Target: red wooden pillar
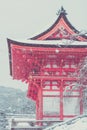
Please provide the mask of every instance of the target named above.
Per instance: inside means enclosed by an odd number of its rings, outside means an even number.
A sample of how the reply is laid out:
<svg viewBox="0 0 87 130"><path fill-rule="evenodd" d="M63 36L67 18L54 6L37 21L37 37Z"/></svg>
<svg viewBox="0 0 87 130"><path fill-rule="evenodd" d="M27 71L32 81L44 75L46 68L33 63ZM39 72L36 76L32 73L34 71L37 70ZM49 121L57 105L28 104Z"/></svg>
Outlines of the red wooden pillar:
<svg viewBox="0 0 87 130"><path fill-rule="evenodd" d="M60 120L63 120L63 80L61 80L60 89Z"/></svg>
<svg viewBox="0 0 87 130"><path fill-rule="evenodd" d="M38 96L36 102L36 119L38 120L42 120L43 118L43 101L42 90L42 86L40 86L38 90Z"/></svg>

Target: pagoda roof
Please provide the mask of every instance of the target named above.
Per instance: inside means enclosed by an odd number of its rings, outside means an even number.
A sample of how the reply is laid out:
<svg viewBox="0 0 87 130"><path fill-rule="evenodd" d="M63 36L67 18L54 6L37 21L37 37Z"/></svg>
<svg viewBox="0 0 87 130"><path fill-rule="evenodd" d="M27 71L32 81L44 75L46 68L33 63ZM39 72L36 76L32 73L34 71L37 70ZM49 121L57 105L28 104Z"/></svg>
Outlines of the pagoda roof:
<svg viewBox="0 0 87 130"><path fill-rule="evenodd" d="M53 24L53 25L43 32L29 39L36 40L56 40L67 39L71 40L72 39L78 41L87 41L87 36L83 34L80 34L80 32L72 26L72 25L69 21L66 16L67 14L63 7L62 6L58 13L58 15L57 13L58 17L57 19Z"/></svg>
<svg viewBox="0 0 87 130"><path fill-rule="evenodd" d="M55 48L63 48L61 47L68 48L66 47L70 48L74 47L75 48L85 48L86 47L87 49L87 42L81 41L74 41L76 40L73 41L65 39L61 40L30 40L32 39L28 40L17 40L7 39L9 49L10 49L12 44L15 45L21 46L22 48L22 46L29 47L37 47L44 48L42 47Z"/></svg>

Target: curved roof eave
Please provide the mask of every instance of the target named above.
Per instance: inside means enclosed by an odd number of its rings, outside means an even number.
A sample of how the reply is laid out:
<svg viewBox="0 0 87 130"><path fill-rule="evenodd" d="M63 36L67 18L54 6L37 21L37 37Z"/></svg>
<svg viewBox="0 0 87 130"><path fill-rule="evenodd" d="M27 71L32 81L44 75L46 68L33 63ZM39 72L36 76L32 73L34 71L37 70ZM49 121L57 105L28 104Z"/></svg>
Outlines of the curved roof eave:
<svg viewBox="0 0 87 130"><path fill-rule="evenodd" d="M23 46L30 46L34 47L32 46L37 47L52 47L50 46L54 47L63 46L67 47L72 46L79 46L77 47L82 46L83 46L87 47L87 42L77 41L63 40L52 40L54 41L46 40L42 40L44 41L38 40L30 40L32 39L28 40L14 40L7 38L7 41L9 45L12 44Z"/></svg>

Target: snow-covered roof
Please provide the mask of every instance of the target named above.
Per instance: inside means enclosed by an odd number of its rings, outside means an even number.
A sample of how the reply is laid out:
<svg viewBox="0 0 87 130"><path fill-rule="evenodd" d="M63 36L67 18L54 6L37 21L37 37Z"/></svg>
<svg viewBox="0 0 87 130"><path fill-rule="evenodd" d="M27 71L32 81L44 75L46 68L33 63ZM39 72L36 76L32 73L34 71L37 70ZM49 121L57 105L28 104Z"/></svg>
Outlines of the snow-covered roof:
<svg viewBox="0 0 87 130"><path fill-rule="evenodd" d="M60 40L30 40L32 39L26 40L14 40L8 39L8 43L10 40L11 44L13 41L13 44L18 43L19 44L32 45L30 44L35 45L47 45L52 46L50 45L59 46L63 45L66 46L70 45L77 46L87 46L87 42L80 41L68 40L64 39Z"/></svg>
<svg viewBox="0 0 87 130"><path fill-rule="evenodd" d="M74 118L62 123L58 123L51 126L43 130L87 130L87 115L80 115L82 116L74 117Z"/></svg>
<svg viewBox="0 0 87 130"><path fill-rule="evenodd" d="M50 27L45 31L36 36L26 40L16 40L16 39L14 40L8 39L8 43L17 44L29 46L31 45L34 46L35 44L35 48L37 46L41 47L39 46L50 47L50 46L53 47L59 46L57 47L64 46L81 46L79 45L83 46L87 46L87 38L86 33L79 32L79 31L75 29L69 21L66 16L67 14L63 7L62 6L58 13L58 17L56 21L55 21L51 27Z"/></svg>

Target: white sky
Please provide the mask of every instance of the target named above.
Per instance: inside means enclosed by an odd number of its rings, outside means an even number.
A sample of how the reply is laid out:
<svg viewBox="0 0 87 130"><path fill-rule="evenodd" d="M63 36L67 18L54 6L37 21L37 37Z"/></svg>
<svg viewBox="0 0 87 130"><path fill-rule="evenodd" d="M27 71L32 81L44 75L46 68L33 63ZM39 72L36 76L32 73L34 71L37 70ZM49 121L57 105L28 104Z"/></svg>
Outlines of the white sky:
<svg viewBox="0 0 87 130"><path fill-rule="evenodd" d="M57 18L56 12L60 9L62 5L68 14L67 16L69 20L74 27L79 30L87 30L87 0L0 0L0 86L5 86L9 87L20 88L24 89L28 86L20 82L13 80L12 79L9 74L9 65L8 52L7 43L6 39L9 38L16 40L14 39L26 39L36 35L34 34L38 34L49 28L55 21Z"/></svg>

